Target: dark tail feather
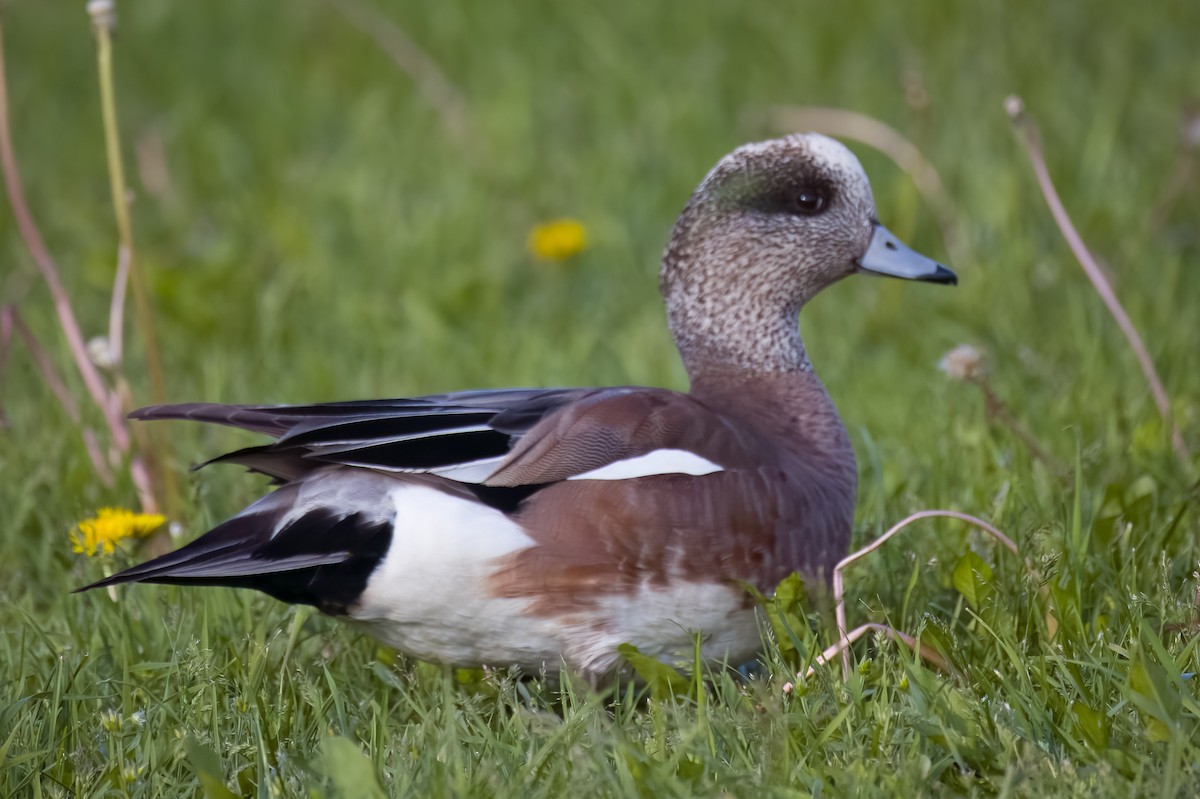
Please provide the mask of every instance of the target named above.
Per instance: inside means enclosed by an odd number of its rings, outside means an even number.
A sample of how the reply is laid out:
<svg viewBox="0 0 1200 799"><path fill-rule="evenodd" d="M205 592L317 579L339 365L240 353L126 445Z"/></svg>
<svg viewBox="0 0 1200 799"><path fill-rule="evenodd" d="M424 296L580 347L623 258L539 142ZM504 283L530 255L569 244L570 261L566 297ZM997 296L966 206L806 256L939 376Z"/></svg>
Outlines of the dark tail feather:
<svg viewBox="0 0 1200 799"><path fill-rule="evenodd" d="M230 463L245 466L248 470L269 476L277 484L288 483L299 479L320 468L327 468L327 463L306 459L304 450L293 448L274 449L274 445L250 447L224 454L194 465L192 472L213 464Z"/></svg>
<svg viewBox="0 0 1200 799"><path fill-rule="evenodd" d="M171 405L157 405L140 408L131 412L128 418L136 420L186 420L224 425L275 436L281 435L295 426L295 419L279 413L267 406L247 406L212 403L186 403Z"/></svg>
<svg viewBox="0 0 1200 799"><path fill-rule="evenodd" d="M128 582L141 582L179 584L198 582L199 573L202 569L210 580L217 576L204 567L227 561L239 551L243 553L256 548L259 541L269 537L275 521L274 515L255 513L236 516L179 549L74 590L76 593Z"/></svg>
<svg viewBox="0 0 1200 799"><path fill-rule="evenodd" d="M129 418L142 421L157 420L184 420L224 425L279 437L295 429L313 428L318 429L350 423L385 424L391 419L406 427L413 424L404 422L405 418L417 419L427 416L471 417L478 420L485 420L504 408L481 408L442 404L423 398L398 398L386 400L368 400L324 403L309 405L231 405L205 402L147 406L131 411Z"/></svg>
<svg viewBox="0 0 1200 799"><path fill-rule="evenodd" d="M300 484L286 485L182 548L80 588L76 592L130 582L247 588L262 591L284 602L310 604L328 613L344 613L360 596L370 576L386 554L392 535L392 516L379 498L393 480L370 472L357 472L329 475L323 488ZM346 498L359 499L357 507L346 507L337 501ZM329 503L314 501L314 495L326 491ZM298 507L302 485L308 493Z"/></svg>

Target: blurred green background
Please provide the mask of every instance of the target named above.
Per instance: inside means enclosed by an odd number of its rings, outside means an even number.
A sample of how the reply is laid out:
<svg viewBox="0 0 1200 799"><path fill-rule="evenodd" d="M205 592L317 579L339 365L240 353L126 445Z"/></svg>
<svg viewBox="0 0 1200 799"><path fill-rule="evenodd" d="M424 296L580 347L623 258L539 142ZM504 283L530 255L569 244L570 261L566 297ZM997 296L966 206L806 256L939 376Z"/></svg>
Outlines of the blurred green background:
<svg viewBox="0 0 1200 799"><path fill-rule="evenodd" d="M657 299L657 262L676 214L712 163L738 144L788 132L770 121L777 106L834 106L874 116L907 136L942 176L959 239L950 252L933 211L894 162L852 141L874 183L880 218L916 249L951 263L961 278L956 290L854 277L806 307L800 323L813 360L849 426L860 463L859 541L920 507L953 507L993 519L1074 590L1083 630L1100 616L1136 637L1139 621L1121 615L1131 594L1157 622L1183 614L1197 555L1193 477L1175 459L1135 360L1055 228L1001 103L1018 93L1041 128L1051 173L1082 235L1101 259L1153 355L1190 448L1200 451L1200 196L1194 171L1200 91L1200 4L1193 2L842 2L379 3L120 0L115 58L117 92L140 258L151 275L170 401L294 402L427 393L470 387L639 383L686 387ZM128 483L109 490L95 480L79 437L14 341L0 400L9 424L0 435L0 556L15 567L0 571L0 707L0 765L9 757L8 790L48 790L62 754L93 740L98 710L145 685L128 675L131 660L167 661L174 643L153 621L168 607L174 633L190 637L203 617L207 650L238 649L250 626L262 641L290 622L292 611L258 596L139 588L121 604L64 594L100 568L71 554L66 531L101 505L134 506ZM90 25L81 1L9 0L1 6L14 142L30 203L89 335L104 332L116 249ZM951 564L973 539L947 524L928 527L860 569L861 595L903 627L916 625L924 610L957 614L948 567L916 577L915 565L940 557ZM938 373L939 356L961 342L987 353L991 386L1050 453L1080 467L1078 496L1044 468L1006 427L989 423L979 390ZM4 201L0 215L0 286L68 375L71 366L46 293ZM465 108L462 132L351 16L365 8L384 16L436 63ZM253 497L262 485L232 471L185 477L185 525L193 534ZM1114 745L1142 753L1114 790L1181 789L1188 769L1154 783L1155 743L1111 701ZM567 263L540 263L525 250L531 226L564 215L585 223L591 246ZM168 433L176 470L248 438L180 425ZM137 750L155 776L121 789L151 795L182 783L177 741ZM1138 525L1058 561L1096 522L1144 500ZM110 790L111 756L97 753L61 780L85 796ZM205 729L216 750L240 738L213 709L200 721L167 703L174 729ZM56 716L33 700L64 666L66 650L80 677ZM317 618L305 623L306 640L331 636L369 660L371 645ZM129 333L127 370L138 402L150 401L137 335ZM946 750L945 737L872 754L891 763ZM303 761L326 731L318 725L280 745ZM747 777L746 787L814 786L791 772ZM1033 774L1066 750L1045 742L1027 753ZM737 780L716 768L694 790L737 790ZM1007 773L978 766L979 784L997 791ZM293 675L281 669L271 690L275 708ZM911 787L927 777L897 767L894 778ZM468 793L493 784L474 775L457 786ZM119 639L135 654L97 655ZM320 641L312 641L309 669L320 673ZM346 719L338 734L365 735ZM1182 670L1196 655L1175 649ZM365 25L386 40L388 25Z"/></svg>

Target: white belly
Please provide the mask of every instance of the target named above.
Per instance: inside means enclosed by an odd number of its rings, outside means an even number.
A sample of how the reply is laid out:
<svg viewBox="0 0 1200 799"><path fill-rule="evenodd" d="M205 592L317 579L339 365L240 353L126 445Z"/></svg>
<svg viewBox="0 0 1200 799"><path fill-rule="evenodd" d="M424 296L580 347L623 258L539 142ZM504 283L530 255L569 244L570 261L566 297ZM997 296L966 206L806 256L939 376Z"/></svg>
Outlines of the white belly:
<svg viewBox="0 0 1200 799"><path fill-rule="evenodd" d="M580 614L566 621L563 637L564 660L586 674L600 676L610 673L622 664L617 648L624 643L632 644L643 654L672 666L691 668L698 636L702 655L706 661L736 666L751 658L762 647L755 609L745 607L745 590L724 584L678 581L667 587L645 584L632 593L615 594L599 598L594 615Z"/></svg>

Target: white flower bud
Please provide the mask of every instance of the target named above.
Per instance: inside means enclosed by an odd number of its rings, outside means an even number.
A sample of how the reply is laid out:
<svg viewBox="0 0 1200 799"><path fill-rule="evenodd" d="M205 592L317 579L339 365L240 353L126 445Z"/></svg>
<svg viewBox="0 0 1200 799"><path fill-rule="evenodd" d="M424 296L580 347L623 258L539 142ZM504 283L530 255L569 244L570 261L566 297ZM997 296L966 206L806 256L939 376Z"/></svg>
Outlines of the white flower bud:
<svg viewBox="0 0 1200 799"><path fill-rule="evenodd" d="M119 364L119 359L113 349L107 336L99 335L91 338L87 343L86 347L89 360L97 367L104 370L114 370Z"/></svg>

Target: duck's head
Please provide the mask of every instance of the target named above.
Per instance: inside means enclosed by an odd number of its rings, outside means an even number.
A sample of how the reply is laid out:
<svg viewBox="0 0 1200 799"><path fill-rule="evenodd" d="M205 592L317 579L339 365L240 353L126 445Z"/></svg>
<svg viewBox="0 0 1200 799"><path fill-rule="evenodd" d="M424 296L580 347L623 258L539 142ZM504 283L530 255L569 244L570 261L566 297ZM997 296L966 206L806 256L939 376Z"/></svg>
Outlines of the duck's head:
<svg viewBox="0 0 1200 799"><path fill-rule="evenodd" d="M672 330L692 377L709 367L730 367L774 372L810 369L795 323L801 306L822 289L848 275L860 272L942 283L956 283L954 272L906 247L878 221L869 181L856 157L843 144L813 132L739 147L720 161L698 187L679 218L664 257L660 280Z"/></svg>

